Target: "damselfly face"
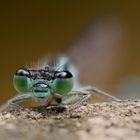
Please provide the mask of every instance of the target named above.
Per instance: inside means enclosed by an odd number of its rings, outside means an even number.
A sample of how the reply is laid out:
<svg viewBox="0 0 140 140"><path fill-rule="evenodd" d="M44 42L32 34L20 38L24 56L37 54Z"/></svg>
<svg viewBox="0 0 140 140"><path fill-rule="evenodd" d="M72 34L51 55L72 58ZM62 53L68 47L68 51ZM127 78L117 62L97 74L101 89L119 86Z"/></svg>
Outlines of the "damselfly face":
<svg viewBox="0 0 140 140"><path fill-rule="evenodd" d="M51 71L47 69L36 69L22 68L18 70L17 71L14 76L13 81L15 89L19 92L23 93L27 93L31 92L34 96L38 98L42 98L50 95L51 94L57 93L62 95L66 94L71 91L71 90L73 87L73 75L68 71Z"/></svg>
<svg viewBox="0 0 140 140"><path fill-rule="evenodd" d="M32 89L32 93L35 97L40 98L42 98L50 95L51 93L50 89L51 91L49 84L49 82L45 80L40 79L36 79L35 82L34 80L31 88Z"/></svg>

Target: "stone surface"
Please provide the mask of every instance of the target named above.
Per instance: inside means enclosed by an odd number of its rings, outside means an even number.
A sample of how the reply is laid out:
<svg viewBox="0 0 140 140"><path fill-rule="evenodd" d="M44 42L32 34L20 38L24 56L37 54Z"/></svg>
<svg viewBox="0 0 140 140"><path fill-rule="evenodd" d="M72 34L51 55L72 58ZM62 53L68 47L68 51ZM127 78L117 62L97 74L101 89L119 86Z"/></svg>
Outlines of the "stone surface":
<svg viewBox="0 0 140 140"><path fill-rule="evenodd" d="M56 107L48 107L28 108L16 110L14 109L9 109L1 113L0 114L0 139L3 140L48 140L60 140L58 139L65 140L122 140L140 140L140 99L135 101L110 102L97 103L93 104L89 104L82 106L73 113L69 113L69 111L62 108Z"/></svg>

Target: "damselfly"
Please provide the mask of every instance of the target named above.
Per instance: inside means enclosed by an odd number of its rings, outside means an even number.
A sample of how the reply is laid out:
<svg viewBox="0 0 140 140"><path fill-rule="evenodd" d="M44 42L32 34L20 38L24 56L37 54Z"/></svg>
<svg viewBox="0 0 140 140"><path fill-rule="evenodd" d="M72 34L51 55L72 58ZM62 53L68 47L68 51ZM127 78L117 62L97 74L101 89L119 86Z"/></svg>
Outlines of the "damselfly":
<svg viewBox="0 0 140 140"><path fill-rule="evenodd" d="M92 95L94 93L100 94L108 97L116 101L120 101L121 100L93 86L88 86L77 88L77 86L76 86L78 82L76 74L76 69L70 62L68 58L64 57L59 57L55 62L51 60L43 67L38 69L32 68L22 68L18 69L14 75L13 79L13 83L16 90L16 91L21 93L8 101L8 105L14 107L19 108L23 107L22 106L18 104L18 102L29 99L35 99L39 104L40 105L50 106L56 104L54 105L60 106L73 105L70 107L70 111L72 111L76 109L81 106L84 102L88 100Z"/></svg>

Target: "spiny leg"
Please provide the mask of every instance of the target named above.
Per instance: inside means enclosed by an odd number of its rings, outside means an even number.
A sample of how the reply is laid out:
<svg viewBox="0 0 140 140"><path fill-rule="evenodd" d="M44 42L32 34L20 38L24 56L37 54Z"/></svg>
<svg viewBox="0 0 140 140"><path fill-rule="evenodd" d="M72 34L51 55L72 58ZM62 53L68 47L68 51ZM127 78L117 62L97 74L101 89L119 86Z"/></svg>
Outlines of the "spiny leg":
<svg viewBox="0 0 140 140"><path fill-rule="evenodd" d="M95 92L96 93L110 98L115 101L120 101L122 100L112 95L97 88L93 86L85 86L87 87L83 87L77 90L78 91L87 91L91 93L92 94Z"/></svg>
<svg viewBox="0 0 140 140"><path fill-rule="evenodd" d="M72 112L76 109L78 108L86 101L91 97L91 94L88 94L84 95L81 97L79 99L70 109L70 112Z"/></svg>
<svg viewBox="0 0 140 140"><path fill-rule="evenodd" d="M121 101L120 99L114 96L110 95L110 94L103 91L95 87L91 86L86 86L88 87L84 87L79 89L75 91L73 91L64 97L63 101L62 99L62 104L70 104L74 102L75 101L75 102L71 109L69 110L72 111L73 111L81 106L83 103L84 102L88 100L95 91L97 94L100 94L108 97L116 101ZM75 96L81 96L80 98L76 99L75 98Z"/></svg>
<svg viewBox="0 0 140 140"><path fill-rule="evenodd" d="M91 95L91 93L86 91L73 91L67 95L63 98L61 103L62 105L66 105L73 104L69 111L72 112L76 109L80 107L83 103L89 99ZM76 98L77 97L79 98Z"/></svg>
<svg viewBox="0 0 140 140"><path fill-rule="evenodd" d="M16 103L24 100L32 99L33 98L32 94L27 93L25 94L18 95L11 99L7 102L9 106L15 107L15 108L19 109L20 108L24 108L18 104Z"/></svg>

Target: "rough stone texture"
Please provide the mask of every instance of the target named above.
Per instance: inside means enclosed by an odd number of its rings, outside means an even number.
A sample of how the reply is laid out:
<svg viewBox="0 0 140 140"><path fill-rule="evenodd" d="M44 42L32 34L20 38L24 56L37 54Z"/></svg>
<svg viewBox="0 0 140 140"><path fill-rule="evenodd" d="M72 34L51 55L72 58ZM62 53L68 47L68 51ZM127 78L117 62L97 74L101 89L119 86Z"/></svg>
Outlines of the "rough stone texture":
<svg viewBox="0 0 140 140"><path fill-rule="evenodd" d="M0 140L58 140L98 140L140 140L140 99L135 101L110 102L89 104L82 106L74 112L70 113L62 108L56 107L50 107L48 108L44 107L20 109L21 110L8 109L7 111L0 113Z"/></svg>

